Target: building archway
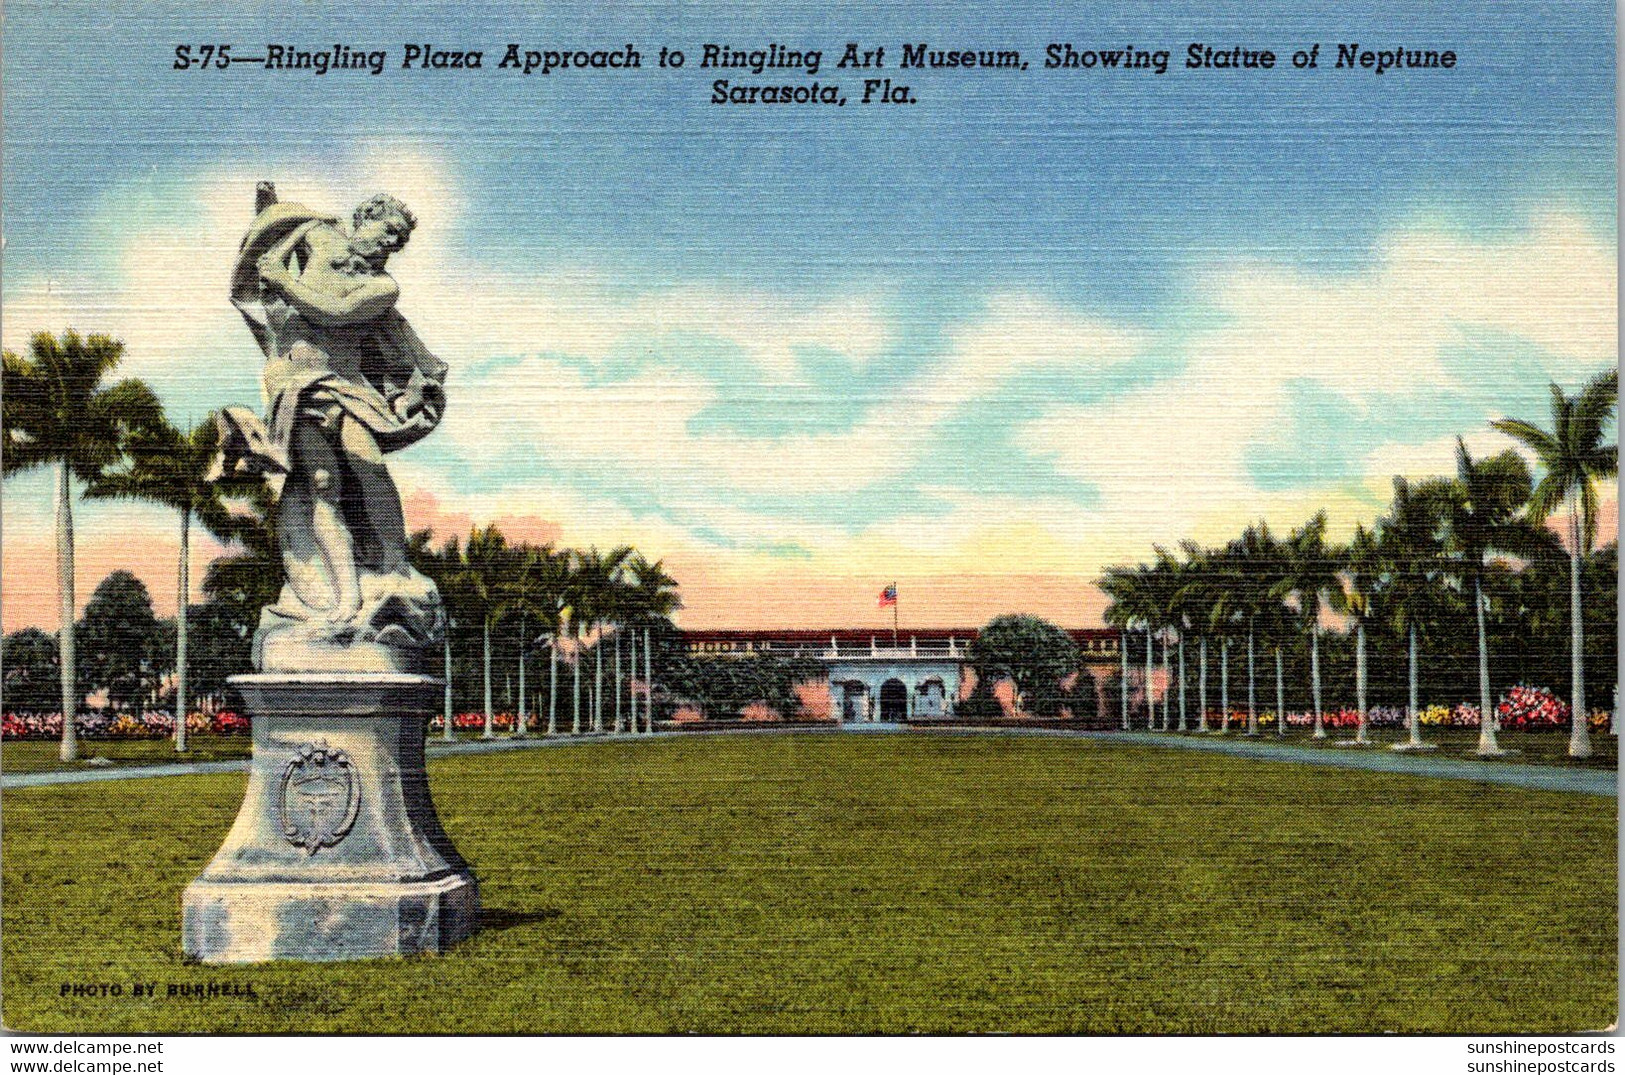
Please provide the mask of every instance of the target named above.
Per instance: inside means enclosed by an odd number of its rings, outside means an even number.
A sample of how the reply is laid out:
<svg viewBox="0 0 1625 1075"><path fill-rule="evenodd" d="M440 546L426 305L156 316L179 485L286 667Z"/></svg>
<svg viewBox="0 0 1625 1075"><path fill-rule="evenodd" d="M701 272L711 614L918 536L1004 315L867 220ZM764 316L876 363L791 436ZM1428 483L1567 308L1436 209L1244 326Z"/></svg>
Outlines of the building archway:
<svg viewBox="0 0 1625 1075"><path fill-rule="evenodd" d="M897 723L905 721L908 715L908 695L907 688L902 681L894 678L886 681L882 684L879 693L879 713L881 721Z"/></svg>

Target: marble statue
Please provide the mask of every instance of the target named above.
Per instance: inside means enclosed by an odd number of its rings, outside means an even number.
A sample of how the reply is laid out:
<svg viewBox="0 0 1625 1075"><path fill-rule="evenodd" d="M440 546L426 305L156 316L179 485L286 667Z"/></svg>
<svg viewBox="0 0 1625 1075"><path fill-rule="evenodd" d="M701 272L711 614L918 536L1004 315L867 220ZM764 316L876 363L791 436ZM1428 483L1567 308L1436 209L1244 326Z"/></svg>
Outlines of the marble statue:
<svg viewBox="0 0 1625 1075"><path fill-rule="evenodd" d="M219 850L182 894L181 950L200 962L327 961L443 951L479 929L479 882L446 833L434 809L425 766L425 730L444 685L421 666L443 637L445 617L436 587L409 565L400 499L382 457L428 435L443 415L446 366L427 350L395 307L399 292L385 265L407 242L416 220L399 200L380 194L357 207L348 226L298 205L279 203L265 182L233 270L231 296L264 356L265 416L232 406L220 414L219 474L261 474L276 495L276 522L286 582L276 603L263 611L254 644L255 673L229 677L252 721L253 751L242 806Z"/></svg>
<svg viewBox="0 0 1625 1075"><path fill-rule="evenodd" d="M276 522L286 581L278 602L264 609L254 643L254 663L259 671L418 671L423 653L441 640L445 617L435 585L408 564L400 498L382 457L432 433L443 415L446 366L425 347L396 307L400 288L386 270L388 258L405 246L417 222L402 202L382 193L357 206L347 230L339 220L291 203L277 202L267 183L261 187L259 210L242 242L231 281L231 295L265 357L263 375L264 419L241 406L220 412L221 448L218 473L261 473L277 496Z"/></svg>

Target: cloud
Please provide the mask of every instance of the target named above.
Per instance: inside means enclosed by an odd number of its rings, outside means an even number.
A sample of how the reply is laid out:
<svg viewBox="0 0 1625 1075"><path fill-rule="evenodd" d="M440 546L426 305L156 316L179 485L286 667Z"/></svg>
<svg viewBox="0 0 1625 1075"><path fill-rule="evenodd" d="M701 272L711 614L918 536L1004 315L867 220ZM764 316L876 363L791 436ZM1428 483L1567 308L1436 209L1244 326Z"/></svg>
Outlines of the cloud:
<svg viewBox="0 0 1625 1075"><path fill-rule="evenodd" d="M1350 277L1321 277L1289 266L1249 262L1214 267L1198 275L1196 289L1219 310L1224 326L1191 341L1191 376L1200 381L1224 379L1233 385L1237 401L1250 406L1255 398L1274 401L1283 382L1312 380L1366 411L1386 398L1455 383L1441 356L1448 350L1468 345L1468 329L1496 330L1531 343L1546 353L1552 375L1588 372L1599 363L1613 362L1617 338L1615 250L1576 216L1548 212L1535 218L1524 232L1508 239L1471 240L1438 228L1420 227L1398 231L1379 245L1372 268Z"/></svg>
<svg viewBox="0 0 1625 1075"><path fill-rule="evenodd" d="M992 394L1021 372L1034 369L1092 369L1130 361L1144 344L1139 335L1023 295L993 298L985 312L948 341L945 352L886 389L883 400L854 400L853 406L875 405L862 421L836 432L760 438L727 431L694 432L698 415L729 393L776 391L779 369L770 362L754 384L721 386L713 378L662 358L657 341L649 345L656 357L627 377L603 382L565 356L534 353L481 374L453 402L461 417L447 419L451 438L471 457L498 430L504 443L522 445L526 453L558 467L580 469L611 478L620 474L679 499L726 492L786 496L851 492L897 477L918 463L943 423L966 406ZM679 325L693 320L690 288L644 298L641 309L670 306L667 317ZM762 335L814 324L810 314L797 313L785 322L758 326ZM808 386L821 393L840 392L839 385ZM835 334L809 331L808 338L835 339Z"/></svg>
<svg viewBox="0 0 1625 1075"><path fill-rule="evenodd" d="M1612 248L1574 216L1545 214L1512 239L1471 240L1434 228L1415 228L1387 238L1369 270L1347 277L1319 277L1288 265L1245 262L1213 267L1197 275L1198 298L1217 310L1217 326L1189 338L1187 363L1179 373L1099 405L1055 404L1019 427L1017 442L1032 453L1048 453L1059 470L1101 489L1101 511L1142 542L1227 536L1252 518L1325 505L1350 521L1386 499L1393 472L1454 473L1454 432L1468 433L1471 445L1508 442L1481 427L1499 413L1492 402L1522 388L1497 355L1466 363L1474 383L1460 383L1443 358L1449 352L1470 348L1472 330L1506 333L1536 346L1550 376L1573 379L1614 360L1616 275ZM1248 454L1260 446L1303 449L1300 438L1351 439L1353 430L1295 410L1302 397L1290 389L1306 381L1353 406L1357 421L1381 423L1387 405L1453 386L1477 409L1432 415L1432 426L1453 432L1420 445L1390 443L1365 458L1366 491L1328 486L1275 494L1260 488L1248 474Z"/></svg>

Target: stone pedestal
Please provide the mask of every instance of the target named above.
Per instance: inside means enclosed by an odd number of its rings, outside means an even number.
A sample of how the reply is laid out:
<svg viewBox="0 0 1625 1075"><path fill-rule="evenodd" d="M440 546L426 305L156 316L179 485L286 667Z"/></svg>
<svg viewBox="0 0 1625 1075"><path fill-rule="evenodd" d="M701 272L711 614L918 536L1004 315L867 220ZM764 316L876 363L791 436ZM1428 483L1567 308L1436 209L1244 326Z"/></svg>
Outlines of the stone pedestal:
<svg viewBox="0 0 1625 1075"><path fill-rule="evenodd" d="M441 951L474 933L478 923L477 880L442 830L429 794L424 765L425 723L439 696L441 681L425 676L389 673L276 673L232 677L253 721L253 760L241 811L218 853L183 895L183 947L186 954L206 962L327 961Z"/></svg>

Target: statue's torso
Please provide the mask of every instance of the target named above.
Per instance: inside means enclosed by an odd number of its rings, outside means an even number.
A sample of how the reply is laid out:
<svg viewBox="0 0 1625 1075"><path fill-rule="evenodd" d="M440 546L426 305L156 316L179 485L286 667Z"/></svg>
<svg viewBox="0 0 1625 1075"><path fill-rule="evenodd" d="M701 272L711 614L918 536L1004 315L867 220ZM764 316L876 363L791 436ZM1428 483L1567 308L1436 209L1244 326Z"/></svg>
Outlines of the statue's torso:
<svg viewBox="0 0 1625 1075"><path fill-rule="evenodd" d="M298 368L322 368L352 382L363 382L371 353L374 349L372 321L345 325L321 325L293 310L278 335L280 358ZM350 252L348 238L338 228L324 224L313 229L305 239L306 256L299 279L310 288L337 297L343 296L364 285L368 276L345 271L336 266L348 260Z"/></svg>

